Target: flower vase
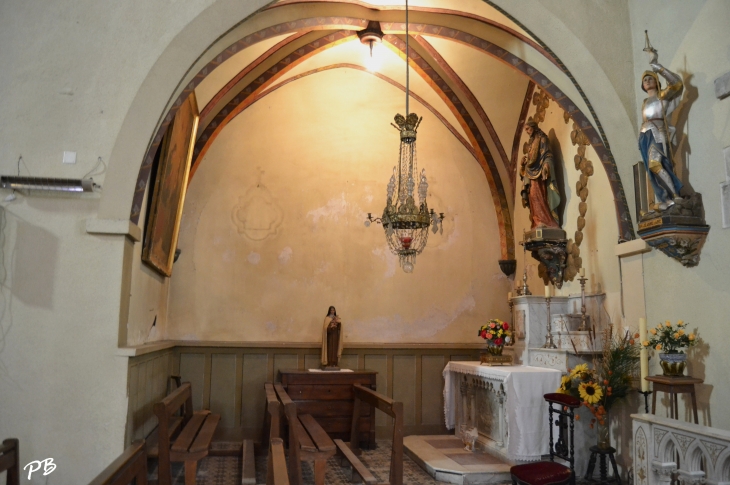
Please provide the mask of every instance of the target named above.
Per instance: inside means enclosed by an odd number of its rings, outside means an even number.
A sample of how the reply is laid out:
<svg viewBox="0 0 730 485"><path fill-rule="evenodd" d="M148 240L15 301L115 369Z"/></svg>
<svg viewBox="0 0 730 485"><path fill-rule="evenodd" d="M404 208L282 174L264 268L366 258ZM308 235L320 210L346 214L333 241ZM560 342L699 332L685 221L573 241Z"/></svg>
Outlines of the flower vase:
<svg viewBox="0 0 730 485"><path fill-rule="evenodd" d="M487 353L491 355L497 356L501 356L503 352L504 345L498 345L500 346L494 345L488 345L486 349Z"/></svg>
<svg viewBox="0 0 730 485"><path fill-rule="evenodd" d="M604 450L611 447L610 438L610 430L609 425L608 414L606 414L603 419L603 425L600 420L596 423L597 437L597 447Z"/></svg>
<svg viewBox="0 0 730 485"><path fill-rule="evenodd" d="M488 345L486 348L480 351L480 363L483 365L512 365L512 357L509 355L503 355L504 345Z"/></svg>
<svg viewBox="0 0 730 485"><path fill-rule="evenodd" d="M687 356L684 352L676 352L659 353L660 363L664 376L670 376L674 377L683 375L686 363Z"/></svg>

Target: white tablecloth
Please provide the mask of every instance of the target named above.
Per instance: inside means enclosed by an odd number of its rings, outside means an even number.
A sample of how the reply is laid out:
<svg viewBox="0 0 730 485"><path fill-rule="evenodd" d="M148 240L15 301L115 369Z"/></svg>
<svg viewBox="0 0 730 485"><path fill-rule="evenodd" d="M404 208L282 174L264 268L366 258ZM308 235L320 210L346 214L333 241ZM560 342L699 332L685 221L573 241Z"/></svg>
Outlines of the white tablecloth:
<svg viewBox="0 0 730 485"><path fill-rule="evenodd" d="M456 400L459 396L458 379L453 374L469 374L503 381L507 398L505 409L508 425L509 440L507 452L514 459L528 461L540 460L541 455L549 453L549 433L547 404L543 397L546 393L553 393L560 386L561 374L559 370L527 366L481 366L479 362L469 362L453 361L448 363L443 372L445 381L444 392L445 420L448 430L455 427Z"/></svg>

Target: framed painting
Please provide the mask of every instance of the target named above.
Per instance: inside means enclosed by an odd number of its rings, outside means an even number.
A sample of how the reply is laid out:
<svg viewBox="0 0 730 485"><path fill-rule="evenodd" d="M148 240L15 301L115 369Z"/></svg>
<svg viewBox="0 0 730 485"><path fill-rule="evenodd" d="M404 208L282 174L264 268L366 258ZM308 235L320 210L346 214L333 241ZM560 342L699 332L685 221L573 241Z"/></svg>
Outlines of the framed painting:
<svg viewBox="0 0 730 485"><path fill-rule="evenodd" d="M188 180L199 117L197 102L193 92L180 107L168 129L161 145L157 168L151 176L150 198L143 245L142 260L164 276L171 276L181 218Z"/></svg>

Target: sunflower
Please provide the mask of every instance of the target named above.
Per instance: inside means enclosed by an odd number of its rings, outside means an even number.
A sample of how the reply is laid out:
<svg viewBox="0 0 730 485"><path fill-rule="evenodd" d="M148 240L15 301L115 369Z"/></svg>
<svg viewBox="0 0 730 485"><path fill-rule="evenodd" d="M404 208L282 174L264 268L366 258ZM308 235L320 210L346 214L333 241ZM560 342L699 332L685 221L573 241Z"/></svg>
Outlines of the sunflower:
<svg viewBox="0 0 730 485"><path fill-rule="evenodd" d="M569 391L572 386L572 380L570 376L562 376L561 379L561 384L559 388L558 388L556 392L558 393L565 394L569 394Z"/></svg>
<svg viewBox="0 0 730 485"><path fill-rule="evenodd" d="M585 364L580 364L575 366L572 371L570 375L571 377L575 377L580 375L589 371L588 366L588 365L584 363Z"/></svg>
<svg viewBox="0 0 730 485"><path fill-rule="evenodd" d="M603 392L600 386L592 382L587 383L581 383L579 386L579 394L581 398L587 403L592 404L599 402L603 395Z"/></svg>

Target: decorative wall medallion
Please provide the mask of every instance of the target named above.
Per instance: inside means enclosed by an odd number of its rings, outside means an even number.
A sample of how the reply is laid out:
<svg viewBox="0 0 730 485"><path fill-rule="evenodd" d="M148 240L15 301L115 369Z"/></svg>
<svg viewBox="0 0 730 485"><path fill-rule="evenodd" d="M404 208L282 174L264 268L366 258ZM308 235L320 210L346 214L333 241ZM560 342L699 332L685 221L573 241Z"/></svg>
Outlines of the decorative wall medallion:
<svg viewBox="0 0 730 485"><path fill-rule="evenodd" d="M648 468L648 463L647 440L643 428L639 427L636 432L635 437L635 446L636 454L635 458L636 476L636 485L646 485L647 472Z"/></svg>
<svg viewBox="0 0 730 485"><path fill-rule="evenodd" d="M667 433L669 431L656 428L654 428L654 456L657 457L659 456L658 453L660 445L662 441L662 440Z"/></svg>
<svg viewBox="0 0 730 485"><path fill-rule="evenodd" d="M258 184L249 188L244 195L239 198L239 202L233 207L232 214L233 221L237 228L239 233L254 241L262 241L276 234L283 220L283 212L271 193L266 186L259 182Z"/></svg>
<svg viewBox="0 0 730 485"><path fill-rule="evenodd" d="M700 440L707 450L712 460L713 466L714 466L719 455L727 446L721 445L716 443L703 440Z"/></svg>

